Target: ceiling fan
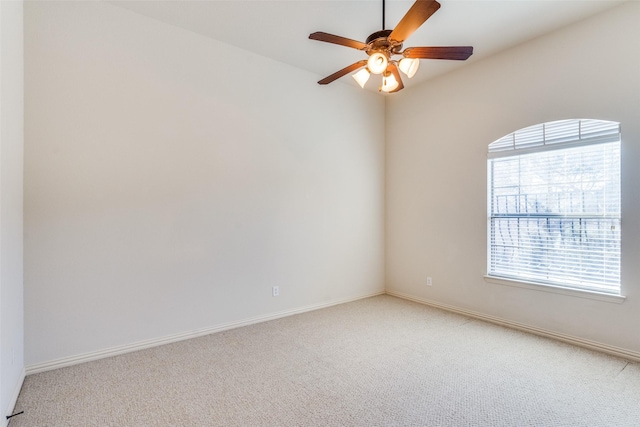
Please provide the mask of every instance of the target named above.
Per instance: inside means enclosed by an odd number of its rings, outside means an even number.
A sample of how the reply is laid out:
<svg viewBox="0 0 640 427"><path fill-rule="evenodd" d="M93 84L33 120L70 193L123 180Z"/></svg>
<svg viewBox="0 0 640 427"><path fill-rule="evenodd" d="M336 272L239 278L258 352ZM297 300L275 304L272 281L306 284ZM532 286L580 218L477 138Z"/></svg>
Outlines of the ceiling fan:
<svg viewBox="0 0 640 427"><path fill-rule="evenodd" d="M368 37L365 43L358 41L322 32L315 32L309 35L309 39L341 45L363 51L369 56L368 60L362 60L348 66L317 82L322 85L328 84L345 75L360 69L353 77L363 89L371 74L382 74L382 84L378 91L391 93L396 92L404 88L399 70L409 78L414 76L419 66L419 59L426 59L466 60L473 52L473 46L427 47L410 47L402 50L404 41L441 7L440 3L434 0L417 0L393 30L385 30L385 0L382 0L382 26L383 30L375 32ZM399 61L391 58L396 55L403 55Z"/></svg>

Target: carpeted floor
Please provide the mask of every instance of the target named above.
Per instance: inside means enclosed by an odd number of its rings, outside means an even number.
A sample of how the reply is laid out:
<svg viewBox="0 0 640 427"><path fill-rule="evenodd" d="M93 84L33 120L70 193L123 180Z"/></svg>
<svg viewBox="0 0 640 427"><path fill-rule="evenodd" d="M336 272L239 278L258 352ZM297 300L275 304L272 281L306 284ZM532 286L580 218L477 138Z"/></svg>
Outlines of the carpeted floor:
<svg viewBox="0 0 640 427"><path fill-rule="evenodd" d="M62 426L519 426L640 426L640 365L628 361L468 318L389 296L381 296L146 350L26 377L15 411L26 411L12 420L9 427Z"/></svg>

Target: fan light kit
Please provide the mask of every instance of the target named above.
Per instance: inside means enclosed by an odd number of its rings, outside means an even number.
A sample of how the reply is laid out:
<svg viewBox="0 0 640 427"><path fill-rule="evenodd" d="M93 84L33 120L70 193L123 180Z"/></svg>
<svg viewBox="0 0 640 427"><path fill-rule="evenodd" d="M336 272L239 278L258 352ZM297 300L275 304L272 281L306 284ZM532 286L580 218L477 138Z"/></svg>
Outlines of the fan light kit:
<svg viewBox="0 0 640 427"><path fill-rule="evenodd" d="M310 34L309 39L336 44L364 51L369 56L368 60L362 60L350 65L317 82L322 85L328 84L347 74L357 71L352 76L363 89L372 74L381 75L383 81L378 91L390 93L396 92L404 88L399 70L410 79L415 75L419 67L420 59L466 60L473 54L473 46L427 47L412 47L402 50L403 42L431 16L440 8L440 3L434 0L417 0L393 30L383 30L375 32L367 38L365 43L350 39L322 32L317 32ZM382 27L385 28L385 0L382 0ZM403 59L397 60L391 58L396 55L402 55Z"/></svg>

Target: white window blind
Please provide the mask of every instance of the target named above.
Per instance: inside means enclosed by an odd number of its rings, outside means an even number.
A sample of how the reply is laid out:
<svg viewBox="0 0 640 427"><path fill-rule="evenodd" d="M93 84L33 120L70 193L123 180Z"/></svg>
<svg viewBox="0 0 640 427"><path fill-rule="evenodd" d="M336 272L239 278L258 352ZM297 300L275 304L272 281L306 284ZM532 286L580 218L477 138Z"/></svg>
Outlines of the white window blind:
<svg viewBox="0 0 640 427"><path fill-rule="evenodd" d="M595 120L565 120L537 125L517 131L498 140L489 146L488 176L489 198L489 238L488 275L564 287L614 294L620 294L620 132L618 123Z"/></svg>

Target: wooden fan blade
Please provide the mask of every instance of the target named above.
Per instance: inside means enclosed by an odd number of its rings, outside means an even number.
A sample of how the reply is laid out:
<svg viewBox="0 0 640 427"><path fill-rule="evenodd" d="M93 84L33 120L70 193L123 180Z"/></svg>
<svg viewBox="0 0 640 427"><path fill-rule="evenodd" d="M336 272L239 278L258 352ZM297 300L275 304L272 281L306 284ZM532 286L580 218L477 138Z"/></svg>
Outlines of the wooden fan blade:
<svg viewBox="0 0 640 427"><path fill-rule="evenodd" d="M440 4L434 0L417 0L408 11L388 37L389 39L398 42L403 42L432 15L440 8Z"/></svg>
<svg viewBox="0 0 640 427"><path fill-rule="evenodd" d="M338 36L323 32L315 32L309 35L309 39L321 41L340 45L360 50L364 50L367 46L367 44L354 40L339 36Z"/></svg>
<svg viewBox="0 0 640 427"><path fill-rule="evenodd" d="M392 91L388 92L390 93L394 93L399 91L403 89L404 87L398 68L395 64L396 63L389 63L387 70L393 74L398 83L398 87Z"/></svg>
<svg viewBox="0 0 640 427"><path fill-rule="evenodd" d="M339 78L360 68L367 64L367 60L361 60L342 69L319 81L318 80L318 84L323 85L330 83Z"/></svg>
<svg viewBox="0 0 640 427"><path fill-rule="evenodd" d="M473 46L453 46L451 47L412 47L404 50L403 55L408 58L435 59L458 60L466 60L473 54Z"/></svg>

